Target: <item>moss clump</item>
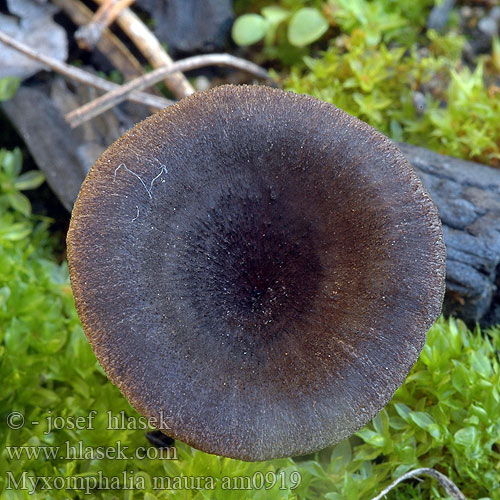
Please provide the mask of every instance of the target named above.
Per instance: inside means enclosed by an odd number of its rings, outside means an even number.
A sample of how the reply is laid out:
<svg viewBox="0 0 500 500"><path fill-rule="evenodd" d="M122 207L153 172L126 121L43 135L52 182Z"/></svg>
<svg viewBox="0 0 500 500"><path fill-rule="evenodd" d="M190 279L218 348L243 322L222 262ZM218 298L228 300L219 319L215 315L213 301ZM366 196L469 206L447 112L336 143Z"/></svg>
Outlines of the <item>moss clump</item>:
<svg viewBox="0 0 500 500"><path fill-rule="evenodd" d="M350 35L339 39L342 43L333 44L318 58L305 57L306 68L297 65L283 81L286 88L301 93L307 93L334 104L365 121L397 141L404 141L432 149L441 153L481 162L494 166L500 166L500 101L498 87L486 87L482 60L473 72L462 65L460 56L464 38L450 33L444 37L430 31L428 48L407 50L402 47L388 47L383 43L376 45L369 45L365 31L356 30Z"/></svg>
<svg viewBox="0 0 500 500"><path fill-rule="evenodd" d="M305 57L306 68L298 67L292 68L290 75L284 79L284 84L287 89L300 93L307 93L333 104L369 123L387 135L397 136L398 141L407 139L406 124L415 122L418 112L414 105L413 93L432 82L432 91L438 95L444 92L445 84L444 80L448 74L450 62L442 56L436 56L431 53L421 55L415 50L409 55L404 47L390 48L383 44L375 46L369 44L364 31L356 30L352 35L343 37L326 51L322 53L320 58Z"/></svg>
<svg viewBox="0 0 500 500"><path fill-rule="evenodd" d="M269 21L267 33L251 57L262 63L271 61L274 68L281 68L275 76L289 90L310 94L334 104L366 121L395 140L404 141L432 149L441 153L500 167L500 82L498 75L500 64L500 40L493 38L491 53L478 57L471 65L462 58L462 50L467 40L470 20L461 19L457 10L450 14L449 31L442 35L426 30L426 21L435 2L431 0L280 0L275 8L281 13L273 22ZM290 44L288 28L294 14L300 9L312 7L328 22L329 29L311 45L296 48ZM254 12L269 17L269 2L255 1L250 4L238 3L237 13Z"/></svg>

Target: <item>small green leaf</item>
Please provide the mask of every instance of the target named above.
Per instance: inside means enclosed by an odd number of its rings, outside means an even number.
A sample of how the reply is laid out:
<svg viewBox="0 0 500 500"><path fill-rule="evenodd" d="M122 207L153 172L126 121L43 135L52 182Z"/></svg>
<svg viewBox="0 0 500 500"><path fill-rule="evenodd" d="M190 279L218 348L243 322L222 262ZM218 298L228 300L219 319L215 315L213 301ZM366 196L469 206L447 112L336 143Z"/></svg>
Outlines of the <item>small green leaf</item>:
<svg viewBox="0 0 500 500"><path fill-rule="evenodd" d="M57 336L52 333L54 329L50 324L48 320L46 320L44 325L37 333L37 340L35 348L40 352L49 354L53 354L59 351L64 345L66 341L67 335L66 331L64 330Z"/></svg>
<svg viewBox="0 0 500 500"><path fill-rule="evenodd" d="M290 15L290 12L278 6L270 6L262 8L261 12L264 18L268 21L269 25L266 32L265 37L265 45L269 47L273 45L275 41L276 37L276 33L280 24L284 22Z"/></svg>
<svg viewBox="0 0 500 500"><path fill-rule="evenodd" d="M396 468L393 473L393 477L397 477L396 478L404 474L413 468L415 468L415 465L413 464L402 464L397 467Z"/></svg>
<svg viewBox="0 0 500 500"><path fill-rule="evenodd" d="M494 36L492 42L492 61L493 65L497 71L498 72L500 72L500 39L498 36Z"/></svg>
<svg viewBox="0 0 500 500"><path fill-rule="evenodd" d="M376 415L372 421L372 423L377 433L382 434L383 434L383 426L380 412L378 415Z"/></svg>
<svg viewBox="0 0 500 500"><path fill-rule="evenodd" d="M53 407L58 402L60 398L56 391L55 391L41 387L34 387L32 388L27 388L26 392L30 399L30 403L34 405L40 406L42 408L49 408Z"/></svg>
<svg viewBox="0 0 500 500"><path fill-rule="evenodd" d="M17 241L21 240L30 234L31 230L31 226L26 223L15 223L7 227L0 229L0 239L13 241Z"/></svg>
<svg viewBox="0 0 500 500"><path fill-rule="evenodd" d="M257 14L245 14L236 19L232 29L232 37L236 44L240 46L247 46L256 43L262 39L265 35L269 26L269 22L263 17Z"/></svg>
<svg viewBox="0 0 500 500"><path fill-rule="evenodd" d="M45 180L45 176L42 171L36 170L31 170L20 175L14 182L14 186L18 191L26 190L35 189L39 187Z"/></svg>
<svg viewBox="0 0 500 500"><path fill-rule="evenodd" d="M397 430L401 430L407 428L408 426L406 422L401 418L396 416L394 416L390 419L389 424L390 428Z"/></svg>
<svg viewBox="0 0 500 500"><path fill-rule="evenodd" d="M490 421L491 417L486 411L485 409L478 405L476 405L472 404L470 408L471 412L472 413L477 416L482 423L486 424Z"/></svg>
<svg viewBox="0 0 500 500"><path fill-rule="evenodd" d="M478 439L478 428L470 426L459 430L454 434L455 443L463 446L467 448L473 448L476 443Z"/></svg>
<svg viewBox="0 0 500 500"><path fill-rule="evenodd" d="M491 369L491 364L489 360L486 356L479 352L473 352L471 356L471 366L475 372L480 374L483 378L487 379L491 377L492 370Z"/></svg>
<svg viewBox="0 0 500 500"><path fill-rule="evenodd" d="M403 446L398 446L398 456L400 459L402 463L406 463L411 464L417 461L416 452L415 446L410 444Z"/></svg>
<svg viewBox="0 0 500 500"><path fill-rule="evenodd" d="M454 365L451 371L451 381L455 389L460 392L464 393L470 386L474 381L469 379L467 370L462 363L456 360L452 360Z"/></svg>
<svg viewBox="0 0 500 500"><path fill-rule="evenodd" d="M28 348L29 344L29 340L28 329L25 323L17 318L13 318L10 324L6 329L4 339L5 345L9 354L14 355L18 355L25 352Z"/></svg>
<svg viewBox="0 0 500 500"><path fill-rule="evenodd" d="M400 123L396 120L392 119L390 122L390 124L391 138L395 141L401 142L403 139L403 129Z"/></svg>
<svg viewBox="0 0 500 500"><path fill-rule="evenodd" d="M302 47L310 44L318 39L328 30L329 24L325 17L316 8L302 8L294 14L290 21L288 29L288 39L291 44L298 47Z"/></svg>
<svg viewBox="0 0 500 500"><path fill-rule="evenodd" d="M22 166L22 154L19 148L16 148L12 151L6 151L4 150L0 152L1 164L1 166L7 174L8 176L13 177L18 176L21 170Z"/></svg>
<svg viewBox="0 0 500 500"><path fill-rule="evenodd" d="M345 439L333 448L332 453L330 459L330 466L329 471L333 471L335 473L339 473L342 469L348 465L351 460L352 456L352 450L351 445L349 439Z"/></svg>
<svg viewBox="0 0 500 500"><path fill-rule="evenodd" d="M7 194L7 198L12 208L27 217L31 214L31 205L29 199L24 195L19 192L15 191Z"/></svg>
<svg viewBox="0 0 500 500"><path fill-rule="evenodd" d="M325 471L318 462L314 461L307 461L302 464L302 468L312 475L312 476L320 479L324 479L325 475Z"/></svg>
<svg viewBox="0 0 500 500"><path fill-rule="evenodd" d="M0 308L4 308L11 294L11 289L7 286L3 286L0 290Z"/></svg>
<svg viewBox="0 0 500 500"><path fill-rule="evenodd" d="M264 18L265 18L273 25L277 25L284 21L290 15L289 11L278 6L267 6L269 7L264 7L261 11Z"/></svg>
<svg viewBox="0 0 500 500"><path fill-rule="evenodd" d="M430 424L426 429L429 433L434 439L439 440L442 438L442 434L441 429L439 425L434 423L435 424Z"/></svg>
<svg viewBox="0 0 500 500"><path fill-rule="evenodd" d="M9 100L13 97L20 83L20 79L16 77L12 77L8 76L0 79L0 102Z"/></svg>
<svg viewBox="0 0 500 500"><path fill-rule="evenodd" d="M402 403L395 403L394 406L396 410L399 415L403 420L408 421L411 410L408 406Z"/></svg>
<svg viewBox="0 0 500 500"><path fill-rule="evenodd" d="M366 428L364 428L357 432L358 436L363 439L366 443L376 447L380 447L384 446L385 442L384 437L373 431Z"/></svg>
<svg viewBox="0 0 500 500"><path fill-rule="evenodd" d="M415 411L410 413L409 416L412 421L421 428L425 430L430 426L434 424L435 424L434 420L430 414L423 412L419 412Z"/></svg>

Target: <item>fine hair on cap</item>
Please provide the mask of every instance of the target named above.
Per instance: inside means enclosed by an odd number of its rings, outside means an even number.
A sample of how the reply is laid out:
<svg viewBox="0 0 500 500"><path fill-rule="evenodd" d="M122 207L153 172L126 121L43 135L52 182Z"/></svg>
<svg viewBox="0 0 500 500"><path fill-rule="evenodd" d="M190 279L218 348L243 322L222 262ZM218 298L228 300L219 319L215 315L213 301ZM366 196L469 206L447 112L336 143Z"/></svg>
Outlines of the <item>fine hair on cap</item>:
<svg viewBox="0 0 500 500"><path fill-rule="evenodd" d="M445 249L439 215L423 185L396 145L374 129L332 105L307 96L261 86L224 86L196 93L142 121L111 145L91 168L74 207L68 237L68 259L76 305L85 332L102 367L136 410L151 419L167 421L166 434L207 452L245 460L261 460L309 453L338 442L362 427L386 405L413 366L425 342L427 332L440 313L445 285Z"/></svg>

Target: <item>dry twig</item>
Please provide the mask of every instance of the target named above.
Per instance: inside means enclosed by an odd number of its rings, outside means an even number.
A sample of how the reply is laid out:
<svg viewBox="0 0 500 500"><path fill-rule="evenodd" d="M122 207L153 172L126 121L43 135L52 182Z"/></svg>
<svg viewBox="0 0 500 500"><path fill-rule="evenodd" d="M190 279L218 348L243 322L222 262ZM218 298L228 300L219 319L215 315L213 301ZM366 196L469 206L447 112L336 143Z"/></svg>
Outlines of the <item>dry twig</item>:
<svg viewBox="0 0 500 500"><path fill-rule="evenodd" d="M135 0L106 0L98 9L95 13L91 21L86 25L79 28L75 33L75 37L80 48L90 50L92 50L101 37L103 32L116 18L123 10L133 4Z"/></svg>
<svg viewBox="0 0 500 500"><path fill-rule="evenodd" d="M102 78L95 76L88 72L46 56L40 54L28 46L21 42L0 31L0 41L29 57L36 60L69 79L79 81L105 91L112 91L122 87ZM164 98L141 92L134 92L126 97L134 102L158 109L162 109L173 102Z"/></svg>
<svg viewBox="0 0 500 500"><path fill-rule="evenodd" d="M124 44L108 29L104 29L101 37L95 46L124 77L126 81L144 73L142 66L136 58ZM77 26L84 26L92 20L93 12L78 0L52 0L52 3L65 12Z"/></svg>
<svg viewBox="0 0 500 500"><path fill-rule="evenodd" d="M146 88L162 80L167 75L175 71L187 71L210 65L234 67L264 79L270 78L264 69L249 61L226 54L211 54L209 55L194 56L176 62L172 65L167 67L159 68L149 73L137 78L106 94L88 103L66 115L67 120L73 128L111 108L125 99L129 93L137 90Z"/></svg>
<svg viewBox="0 0 500 500"><path fill-rule="evenodd" d="M422 475L427 475L436 479L439 483L452 498L456 500L467 500L456 485L447 477L443 474L432 468L420 468L408 472L399 477L378 495L371 500L380 500L398 484L403 481L410 478Z"/></svg>
<svg viewBox="0 0 500 500"><path fill-rule="evenodd" d="M163 48L159 41L140 19L128 7L116 17L116 22L123 31L137 47L154 68L164 67L173 64L173 61ZM165 84L172 92L179 99L193 93L194 89L183 74L179 72L174 72L167 75L165 79ZM102 5L107 0L94 0L97 4Z"/></svg>

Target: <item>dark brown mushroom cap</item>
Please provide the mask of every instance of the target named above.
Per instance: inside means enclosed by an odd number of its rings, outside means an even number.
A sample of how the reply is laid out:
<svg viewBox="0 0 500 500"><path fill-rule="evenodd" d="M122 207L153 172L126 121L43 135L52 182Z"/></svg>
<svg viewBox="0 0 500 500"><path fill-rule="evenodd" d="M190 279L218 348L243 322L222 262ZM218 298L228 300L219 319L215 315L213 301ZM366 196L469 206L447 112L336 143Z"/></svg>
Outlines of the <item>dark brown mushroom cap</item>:
<svg viewBox="0 0 500 500"><path fill-rule="evenodd" d="M306 96L258 86L224 86L189 97L141 122L110 146L91 169L75 205L68 237L68 257L76 305L86 334L106 373L141 414L168 422L167 434L204 451L247 460L259 460L308 453L339 441L363 426L388 402L417 359L429 329L440 312L444 292L445 250L439 216L422 184L397 148L373 128L331 105Z"/></svg>

